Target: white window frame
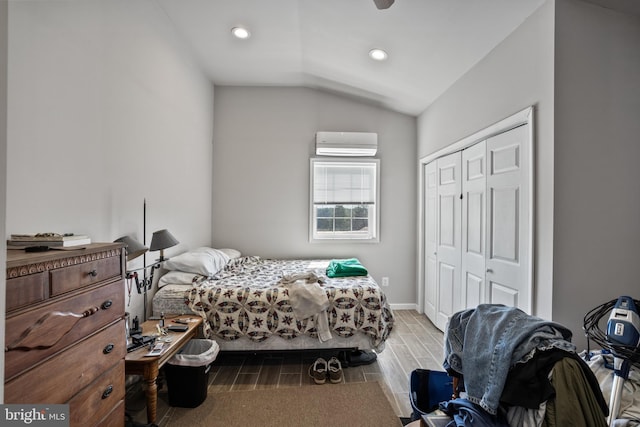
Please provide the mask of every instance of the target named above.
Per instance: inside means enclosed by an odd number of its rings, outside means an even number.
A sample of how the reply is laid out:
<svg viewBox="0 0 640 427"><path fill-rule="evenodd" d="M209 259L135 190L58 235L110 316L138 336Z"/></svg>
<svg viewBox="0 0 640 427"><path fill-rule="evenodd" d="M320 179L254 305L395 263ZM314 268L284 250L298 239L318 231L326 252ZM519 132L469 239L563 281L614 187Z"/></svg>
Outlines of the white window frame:
<svg viewBox="0 0 640 427"><path fill-rule="evenodd" d="M310 161L309 222L309 242L328 242L375 243L379 242L380 208L380 159L374 159L334 158L329 159L325 158L311 158ZM316 165L329 165L338 163L359 164L374 166L375 170L374 177L374 194L375 199L370 208L369 217L369 229L367 235L360 232L346 232L320 233L316 230L317 220L317 213L314 201L314 174Z"/></svg>

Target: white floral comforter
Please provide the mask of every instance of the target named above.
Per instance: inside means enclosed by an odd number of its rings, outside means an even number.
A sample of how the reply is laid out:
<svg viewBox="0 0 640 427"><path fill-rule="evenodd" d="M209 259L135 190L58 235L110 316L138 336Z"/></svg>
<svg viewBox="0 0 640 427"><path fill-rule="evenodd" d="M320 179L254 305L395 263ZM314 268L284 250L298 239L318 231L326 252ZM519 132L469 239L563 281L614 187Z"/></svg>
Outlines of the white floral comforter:
<svg viewBox="0 0 640 427"><path fill-rule="evenodd" d="M189 308L203 317L205 326L204 330L207 337L233 341L244 336L255 342L262 342L275 335L290 340L302 335L318 337L313 318L296 319L289 301L288 289L278 283L284 275L307 272L312 272L322 277L330 304L327 311L331 334L343 337L350 337L359 332L366 334L370 337L373 348L382 348L393 327L394 319L385 296L371 276L360 276L337 278L327 278L325 272L328 261L316 260L274 260L255 257L242 257L230 261L225 268L211 279L201 280L187 295Z"/></svg>

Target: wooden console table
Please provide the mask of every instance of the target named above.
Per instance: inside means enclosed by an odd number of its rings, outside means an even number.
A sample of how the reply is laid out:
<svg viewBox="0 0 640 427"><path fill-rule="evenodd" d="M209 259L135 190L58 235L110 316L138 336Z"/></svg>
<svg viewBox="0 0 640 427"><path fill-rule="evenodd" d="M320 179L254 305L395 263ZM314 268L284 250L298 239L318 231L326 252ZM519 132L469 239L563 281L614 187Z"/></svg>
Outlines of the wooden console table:
<svg viewBox="0 0 640 427"><path fill-rule="evenodd" d="M196 336L199 327L202 323L202 318L197 316L179 316L165 320L166 326L179 324L172 322L179 319L187 320L188 330L185 332L168 332L167 336L172 338L170 342L165 343L166 348L162 354L158 356L145 356L150 350L147 346L128 353L125 358L125 373L128 375L142 375L146 384L147 416L147 423L156 424L157 408L157 384L156 382L160 368L173 356L192 338ZM157 320L152 320L142 323L142 331L143 335L153 335L157 334Z"/></svg>

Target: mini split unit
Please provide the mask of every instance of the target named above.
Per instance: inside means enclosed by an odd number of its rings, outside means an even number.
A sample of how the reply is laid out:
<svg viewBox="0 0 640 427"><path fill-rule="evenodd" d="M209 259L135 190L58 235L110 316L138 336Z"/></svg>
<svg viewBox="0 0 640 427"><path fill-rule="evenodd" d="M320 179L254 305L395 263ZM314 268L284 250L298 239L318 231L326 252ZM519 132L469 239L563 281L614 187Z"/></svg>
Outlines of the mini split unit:
<svg viewBox="0 0 640 427"><path fill-rule="evenodd" d="M333 156L374 156L377 151L377 134L364 132L316 132L316 155Z"/></svg>

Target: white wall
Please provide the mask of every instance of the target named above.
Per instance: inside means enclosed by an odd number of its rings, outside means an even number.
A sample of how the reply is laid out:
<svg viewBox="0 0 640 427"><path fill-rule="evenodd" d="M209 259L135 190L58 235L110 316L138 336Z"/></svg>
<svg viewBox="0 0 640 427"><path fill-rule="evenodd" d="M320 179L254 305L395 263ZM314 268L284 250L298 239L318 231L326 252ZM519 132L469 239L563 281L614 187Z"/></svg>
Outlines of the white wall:
<svg viewBox="0 0 640 427"><path fill-rule="evenodd" d="M579 336L584 315L592 308L625 294L640 299L637 267L640 256L640 168L638 164L640 151L640 17L627 15L575 0L557 1L556 16L555 115L555 162L553 318L571 328Z"/></svg>
<svg viewBox="0 0 640 427"><path fill-rule="evenodd" d="M379 283L382 276L389 276L390 286L385 289L391 303L415 305L416 247L416 173L413 167L416 153L415 118L331 94L305 88L261 87L216 87L213 171L213 244L218 247L235 247L245 254L265 257L306 258L358 257ZM309 158L314 156L315 131L361 131L378 133L381 186L381 218L380 243L308 243L309 212Z"/></svg>
<svg viewBox="0 0 640 427"><path fill-rule="evenodd" d="M7 3L4 1L0 1L0 101L0 134L0 198L3 202L2 206L6 207L6 138L7 134L6 130L7 102L6 104L7 78L7 57L8 33L7 29L8 11ZM4 343L5 339L5 299L6 289L5 274L0 274L0 342ZM0 265L6 265L6 243L4 239L0 239ZM0 236L4 236L5 232L5 226L6 208L0 210ZM4 384L4 351L0 357L0 384ZM4 403L4 387L0 387L0 403Z"/></svg>
<svg viewBox="0 0 640 427"><path fill-rule="evenodd" d="M211 171L213 119L213 87L189 56L189 51L180 41L162 10L152 0L66 1L29 1L9 1L7 184L6 234L48 231L86 233L95 241L110 241L130 233L142 242L143 198L147 200L147 245L153 231L167 227L182 244L167 251L168 255L211 242ZM131 315L141 313L141 298L134 294ZM159 253L150 253L147 262L157 257ZM136 260L129 267L139 267L142 261Z"/></svg>
<svg viewBox="0 0 640 427"><path fill-rule="evenodd" d="M535 279L534 313L545 318L551 318L553 251L553 180L554 119L553 115L554 1L549 1L543 5L506 39L434 102L418 119L418 157L421 158L451 144L531 105L535 106L535 139L534 143L535 163L535 199L536 209L534 273Z"/></svg>

